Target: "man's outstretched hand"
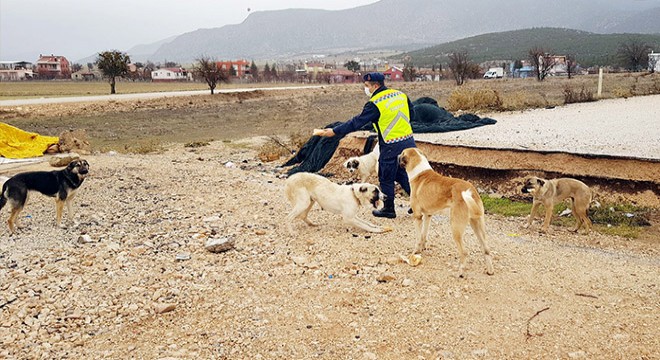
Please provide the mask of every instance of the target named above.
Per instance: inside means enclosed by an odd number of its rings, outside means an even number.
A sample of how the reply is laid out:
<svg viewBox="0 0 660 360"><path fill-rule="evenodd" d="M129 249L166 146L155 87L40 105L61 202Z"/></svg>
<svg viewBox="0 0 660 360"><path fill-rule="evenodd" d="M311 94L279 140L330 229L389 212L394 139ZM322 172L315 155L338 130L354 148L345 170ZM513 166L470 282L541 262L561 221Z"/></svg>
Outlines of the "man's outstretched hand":
<svg viewBox="0 0 660 360"><path fill-rule="evenodd" d="M329 128L325 128L327 129L314 129L313 131L313 135L316 136L327 137L331 137L335 136L333 129Z"/></svg>

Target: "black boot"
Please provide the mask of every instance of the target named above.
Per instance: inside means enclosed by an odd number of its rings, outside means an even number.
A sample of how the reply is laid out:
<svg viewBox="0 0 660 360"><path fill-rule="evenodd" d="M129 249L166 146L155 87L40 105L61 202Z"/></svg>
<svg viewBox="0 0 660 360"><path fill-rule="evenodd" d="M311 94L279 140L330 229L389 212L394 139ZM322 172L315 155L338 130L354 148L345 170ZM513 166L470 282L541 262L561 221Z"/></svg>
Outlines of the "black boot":
<svg viewBox="0 0 660 360"><path fill-rule="evenodd" d="M396 214L394 206L394 201L387 198L384 202L384 207L381 209L372 211L373 216L378 217L379 217L392 218L390 219L396 218Z"/></svg>

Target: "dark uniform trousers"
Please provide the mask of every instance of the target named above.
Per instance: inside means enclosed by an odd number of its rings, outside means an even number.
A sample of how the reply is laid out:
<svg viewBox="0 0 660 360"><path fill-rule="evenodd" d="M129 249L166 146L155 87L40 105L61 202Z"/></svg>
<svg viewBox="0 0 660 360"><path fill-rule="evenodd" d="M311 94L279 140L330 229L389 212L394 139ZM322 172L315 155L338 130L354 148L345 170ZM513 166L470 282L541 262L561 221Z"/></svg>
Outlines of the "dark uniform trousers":
<svg viewBox="0 0 660 360"><path fill-rule="evenodd" d="M391 144L380 144L380 152L378 170L378 175L382 193L386 195L386 201L393 203L394 197L395 181L398 182L406 193L410 195L410 186L408 177L406 171L399 166L397 157L401 152L407 148L411 148L416 147L414 139L411 138L403 141Z"/></svg>

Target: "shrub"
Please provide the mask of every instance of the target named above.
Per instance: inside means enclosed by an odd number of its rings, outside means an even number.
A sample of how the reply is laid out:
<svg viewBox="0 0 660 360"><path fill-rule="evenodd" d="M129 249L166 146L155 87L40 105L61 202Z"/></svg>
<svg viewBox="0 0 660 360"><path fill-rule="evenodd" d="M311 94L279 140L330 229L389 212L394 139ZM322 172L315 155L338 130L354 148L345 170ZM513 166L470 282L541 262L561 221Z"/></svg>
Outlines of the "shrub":
<svg viewBox="0 0 660 360"><path fill-rule="evenodd" d="M527 91L513 91L515 92L508 93L502 96L503 105L502 106L502 110L510 111L519 110L523 110L533 108L541 108L547 106L548 102L544 97L537 93L531 93Z"/></svg>
<svg viewBox="0 0 660 360"><path fill-rule="evenodd" d="M612 94L616 97L619 98L627 98L633 96L633 94L631 90L630 89L626 89L621 87L617 87L612 90Z"/></svg>
<svg viewBox="0 0 660 360"><path fill-rule="evenodd" d="M463 110L468 110L472 111L477 110L502 110L502 101L498 92L492 89L470 89L461 87L455 90L450 94L448 101L448 110L452 111Z"/></svg>
<svg viewBox="0 0 660 360"><path fill-rule="evenodd" d="M591 102L596 100L591 90L586 89L585 85L582 86L579 92L574 90L570 85L566 85L563 90L564 96L564 104L578 103L583 102Z"/></svg>

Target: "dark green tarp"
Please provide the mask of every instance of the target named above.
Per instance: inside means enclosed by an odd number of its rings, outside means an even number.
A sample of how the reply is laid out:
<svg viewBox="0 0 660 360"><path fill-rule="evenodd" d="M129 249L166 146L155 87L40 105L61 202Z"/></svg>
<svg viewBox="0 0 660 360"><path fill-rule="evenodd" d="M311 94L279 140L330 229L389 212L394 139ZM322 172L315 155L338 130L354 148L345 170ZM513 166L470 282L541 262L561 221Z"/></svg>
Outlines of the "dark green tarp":
<svg viewBox="0 0 660 360"><path fill-rule="evenodd" d="M413 101L413 117L411 122L413 133L438 133L464 130L486 125L495 124L496 120L489 118L481 118L473 114L463 114L457 117L438 105L433 98L423 97ZM292 168L288 171L289 175L299 172L316 172L322 169L332 157L339 143L343 136L337 136L330 138L322 138L318 136L312 136L304 146L291 158L283 166L299 165ZM324 126L330 128L337 126L341 122L335 122ZM362 130L373 130L373 126L369 123Z"/></svg>

